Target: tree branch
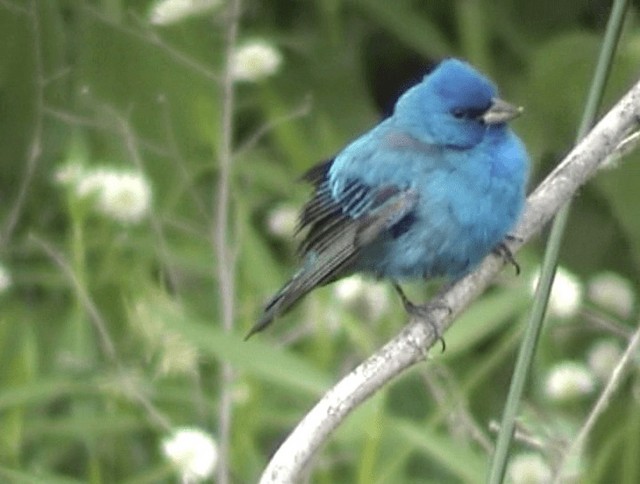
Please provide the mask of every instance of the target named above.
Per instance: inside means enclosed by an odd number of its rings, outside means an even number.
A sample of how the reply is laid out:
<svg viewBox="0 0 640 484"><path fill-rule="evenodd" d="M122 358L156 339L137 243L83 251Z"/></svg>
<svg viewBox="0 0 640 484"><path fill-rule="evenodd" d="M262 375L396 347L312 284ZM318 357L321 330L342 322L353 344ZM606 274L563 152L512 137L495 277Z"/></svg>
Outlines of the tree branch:
<svg viewBox="0 0 640 484"><path fill-rule="evenodd" d="M424 318L413 318L398 335L342 379L311 409L276 452L262 475L260 484L296 482L315 453L350 412L384 385L408 368L424 359L428 350L461 312L485 290L505 263L497 256L488 256L477 270L438 295ZM525 211L515 231L518 239L509 243L513 252L539 232L552 217L597 171L602 162L612 155L625 140L630 131L640 124L640 85L639 81L565 158L528 198ZM450 308L451 312L440 309L443 305Z"/></svg>

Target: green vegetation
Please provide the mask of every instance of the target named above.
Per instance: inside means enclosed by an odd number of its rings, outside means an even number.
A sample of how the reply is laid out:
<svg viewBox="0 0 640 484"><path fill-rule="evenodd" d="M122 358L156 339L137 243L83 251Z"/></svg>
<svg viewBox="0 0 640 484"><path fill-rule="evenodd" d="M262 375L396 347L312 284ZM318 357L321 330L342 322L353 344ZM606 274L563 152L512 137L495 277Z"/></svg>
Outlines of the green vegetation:
<svg viewBox="0 0 640 484"><path fill-rule="evenodd" d="M194 427L207 431L225 449L220 415L229 407L229 461L218 460L219 480L227 467L231 482L255 482L278 444L330 386L400 330L407 318L390 286L358 280L317 290L295 310L249 342L241 341L264 303L294 269L295 251L291 212L302 204L308 189L295 181L312 164L331 155L377 121L396 95L444 55L465 58L497 82L503 98L526 108L513 127L527 143L533 162L530 187L534 187L571 148L582 116L611 2L576 0L570 2L369 0L243 1L237 41L238 49L258 42L257 58L240 74L236 65L231 140L225 130L225 70L230 19L226 2L181 20L158 25L158 3L142 0L0 0L0 161L0 465L1 482L175 482L176 474L163 454L163 441L175 428ZM545 238L540 236L516 256L524 271L518 278L505 269L494 287L471 307L446 334L447 352L432 351L428 362L412 369L353 413L313 462L311 483L481 482L485 478L508 386L531 301L532 280L540 264ZM552 470L582 425L638 323L640 279L640 155L634 153L600 174L576 196L561 254L562 267L523 402L512 456L534 453ZM574 465L578 482L640 482L640 368L636 359ZM640 24L637 5L629 9L602 105L603 114L639 77ZM413 299L425 299L434 285L414 284L407 288ZM225 160L230 161L228 207L220 192ZM225 363L234 369L232 379L222 377ZM221 211L229 222L220 228ZM223 275L231 275L231 293Z"/></svg>

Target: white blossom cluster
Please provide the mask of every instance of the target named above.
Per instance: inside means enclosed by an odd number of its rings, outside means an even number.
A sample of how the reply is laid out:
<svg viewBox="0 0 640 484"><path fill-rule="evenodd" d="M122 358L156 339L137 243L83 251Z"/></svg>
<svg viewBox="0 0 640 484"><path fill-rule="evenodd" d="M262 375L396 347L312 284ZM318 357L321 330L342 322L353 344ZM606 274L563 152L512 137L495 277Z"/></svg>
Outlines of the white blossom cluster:
<svg viewBox="0 0 640 484"><path fill-rule="evenodd" d="M79 165L71 164L63 167L56 173L55 177L58 182L69 187L77 198L90 200L94 209L99 213L118 222L125 224L137 224L148 214L151 205L152 191L150 182L141 172L110 167L101 167L85 169Z"/></svg>
<svg viewBox="0 0 640 484"><path fill-rule="evenodd" d="M235 81L256 82L268 77L276 73L282 64L282 56L279 50L267 41L261 40L252 40L244 43L236 48L230 60L232 75Z"/></svg>
<svg viewBox="0 0 640 484"><path fill-rule="evenodd" d="M390 306L390 299L386 288L384 284L372 282L365 279L359 275L354 275L336 282L334 286L334 293L336 298L344 307L358 313L366 319L375 321L385 314L388 310Z"/></svg>
<svg viewBox="0 0 640 484"><path fill-rule="evenodd" d="M289 238L294 235L298 217L298 212L296 208L290 205L282 205L275 208L268 213L266 219L266 223L267 229L273 236L281 238Z"/></svg>
<svg viewBox="0 0 640 484"><path fill-rule="evenodd" d="M549 300L548 307L549 314L558 318L564 319L568 319L576 316L583 302L583 287L579 278L563 267L558 267L555 276ZM534 293L537 287L539 279L539 271L532 280L531 287L531 292Z"/></svg>
<svg viewBox="0 0 640 484"><path fill-rule="evenodd" d="M593 374L587 366L577 361L566 360L559 363L552 367L547 376L545 387L545 393L549 399L557 402L572 401L582 397L590 395L594 391L596 382Z"/></svg>
<svg viewBox="0 0 640 484"><path fill-rule="evenodd" d="M613 340L606 339L595 342L588 352L587 358L588 366L597 378L603 382L608 380L623 355L623 351L619 344Z"/></svg>
<svg viewBox="0 0 640 484"><path fill-rule="evenodd" d="M523 453L512 457L508 470L509 482L513 484L546 484L552 481L552 473L551 469L543 457L536 453Z"/></svg>
<svg viewBox="0 0 640 484"><path fill-rule="evenodd" d="M162 450L165 457L176 470L180 476L182 482L186 484L197 483L209 478L214 472L218 459L218 447L212 436L200 429L184 427L175 429L172 434L162 441Z"/></svg>
<svg viewBox="0 0 640 484"><path fill-rule="evenodd" d="M631 284L628 280L617 274L612 272L603 272L593 277L589 282L587 290L589 298L592 302L604 309L611 312L620 317L627 318L632 314L635 302L635 294Z"/></svg>
<svg viewBox="0 0 640 484"><path fill-rule="evenodd" d="M148 16L150 23L155 25L164 26L177 23L189 17L203 14L222 4L221 0L159 0L153 4Z"/></svg>

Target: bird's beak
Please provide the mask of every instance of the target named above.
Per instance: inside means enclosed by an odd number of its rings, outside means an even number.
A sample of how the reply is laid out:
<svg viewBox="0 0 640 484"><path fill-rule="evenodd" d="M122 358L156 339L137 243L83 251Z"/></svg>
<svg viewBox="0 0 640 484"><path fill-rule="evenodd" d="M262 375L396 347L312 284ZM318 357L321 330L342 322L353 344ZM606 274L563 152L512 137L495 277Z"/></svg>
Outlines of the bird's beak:
<svg viewBox="0 0 640 484"><path fill-rule="evenodd" d="M523 108L511 104L498 98L493 98L491 106L480 118L484 123L488 125L504 123L518 117L523 112Z"/></svg>

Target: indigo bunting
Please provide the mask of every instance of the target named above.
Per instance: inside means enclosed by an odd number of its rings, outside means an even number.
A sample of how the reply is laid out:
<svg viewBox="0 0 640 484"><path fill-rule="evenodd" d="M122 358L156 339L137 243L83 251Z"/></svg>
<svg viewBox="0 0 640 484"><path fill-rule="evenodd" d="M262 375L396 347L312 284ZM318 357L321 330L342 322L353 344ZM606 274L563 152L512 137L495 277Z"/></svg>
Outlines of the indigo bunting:
<svg viewBox="0 0 640 484"><path fill-rule="evenodd" d="M496 87L467 63L454 59L447 59L399 98L392 115L352 142L333 158L310 169L302 178L315 186L314 194L302 209L298 229L308 229L300 245L301 267L267 304L262 315L246 337L262 330L314 288L358 272L398 282L413 279L441 277L454 281L470 271L491 251L505 252L504 239L517 220L524 205L529 157L521 141L505 124L522 111L498 98Z"/></svg>

